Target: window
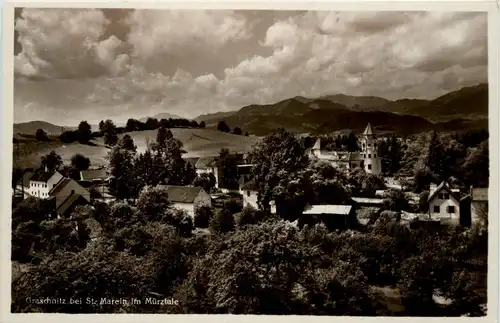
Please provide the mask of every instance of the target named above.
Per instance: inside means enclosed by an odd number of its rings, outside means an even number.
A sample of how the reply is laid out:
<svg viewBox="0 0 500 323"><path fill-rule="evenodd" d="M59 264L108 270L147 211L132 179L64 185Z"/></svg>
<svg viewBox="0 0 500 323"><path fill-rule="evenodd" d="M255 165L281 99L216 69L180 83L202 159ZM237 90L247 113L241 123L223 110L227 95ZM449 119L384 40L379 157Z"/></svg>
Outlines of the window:
<svg viewBox="0 0 500 323"><path fill-rule="evenodd" d="M374 154L374 158L378 157L376 156L378 155Z"/></svg>
<svg viewBox="0 0 500 323"><path fill-rule="evenodd" d="M438 199L443 200L444 198L444 194L439 194L438 197Z"/></svg>
<svg viewBox="0 0 500 323"><path fill-rule="evenodd" d="M450 198L450 194L449 193L445 193L444 195L444 199L447 200L451 199Z"/></svg>
<svg viewBox="0 0 500 323"><path fill-rule="evenodd" d="M368 143L368 147L371 147L371 143Z"/></svg>
<svg viewBox="0 0 500 323"><path fill-rule="evenodd" d="M368 158L371 158L371 154L368 154Z"/></svg>
<svg viewBox="0 0 500 323"><path fill-rule="evenodd" d="M440 213L440 207L438 206L434 206L433 211L435 213Z"/></svg>
<svg viewBox="0 0 500 323"><path fill-rule="evenodd" d="M249 198L250 194L250 191L248 189L247 191L247 195Z"/></svg>
<svg viewBox="0 0 500 323"><path fill-rule="evenodd" d="M447 208L447 212L451 214L454 213L455 213L455 206L448 206Z"/></svg>
<svg viewBox="0 0 500 323"><path fill-rule="evenodd" d="M366 154L364 154L364 158L366 158Z"/></svg>
<svg viewBox="0 0 500 323"><path fill-rule="evenodd" d="M367 169L370 170L371 170L371 164L367 164Z"/></svg>
<svg viewBox="0 0 500 323"><path fill-rule="evenodd" d="M377 145L378 144L374 143L374 147L377 147Z"/></svg>

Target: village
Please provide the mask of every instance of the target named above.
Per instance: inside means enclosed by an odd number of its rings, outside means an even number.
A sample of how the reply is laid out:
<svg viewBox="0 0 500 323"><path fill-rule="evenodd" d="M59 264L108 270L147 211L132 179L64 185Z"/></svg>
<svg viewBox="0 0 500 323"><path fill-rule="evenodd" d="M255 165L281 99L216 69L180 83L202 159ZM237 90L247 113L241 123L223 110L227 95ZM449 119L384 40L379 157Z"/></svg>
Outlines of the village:
<svg viewBox="0 0 500 323"><path fill-rule="evenodd" d="M77 180L63 176L60 172L44 170L24 173L13 191L14 199L22 199L30 196L45 200L54 212L51 216L70 217L76 206L91 205L95 202L109 203L117 199L109 193L108 187L110 179L109 168L81 170ZM212 175L215 181L212 187L206 190L202 187L193 185L160 185L159 187L168 194L168 198L174 207L186 212L194 221L196 205L220 206L222 201L229 199L238 201L241 209L248 207L258 210L258 190L252 183L252 164L247 164L248 154L237 154L237 167L238 187L226 188L221 182L222 171L217 167L217 156L190 157L185 159L195 171L198 177ZM417 226L421 224L448 225L469 227L474 223L486 221L488 206L488 187L471 187L467 190L461 190L445 180L440 183L431 183L428 188L429 194L426 203L428 212L410 212L403 210L391 215L394 219L409 226ZM307 205L302 215L301 223L310 223L311 219L325 223L343 223L344 228L353 228L358 224L365 225L385 210L384 201L388 189L402 191L407 197L410 205L419 206L419 196L405 188L414 177L399 178L383 177L385 188L376 190L374 196L351 196L349 203L340 205L324 204ZM307 150L308 159L325 162L344 172L358 168L369 174L382 177L382 156L377 155L377 143L380 141L369 122L359 140L361 151L356 152L336 151L329 151L322 149L321 138L317 139L312 148ZM271 213L276 213L276 207L271 200Z"/></svg>

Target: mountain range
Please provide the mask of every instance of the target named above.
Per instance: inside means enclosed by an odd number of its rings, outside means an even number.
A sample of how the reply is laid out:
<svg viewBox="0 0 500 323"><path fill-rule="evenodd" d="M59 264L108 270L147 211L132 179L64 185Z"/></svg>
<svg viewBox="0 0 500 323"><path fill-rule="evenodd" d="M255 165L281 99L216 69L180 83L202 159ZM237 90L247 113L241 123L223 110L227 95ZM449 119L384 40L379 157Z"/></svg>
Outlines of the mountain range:
<svg viewBox="0 0 500 323"><path fill-rule="evenodd" d="M239 127L245 131L258 135L264 135L279 127L296 132L322 133L349 129L361 131L368 121L380 131L403 133L412 133L431 130L451 131L466 128L488 128L488 84L480 84L475 86L467 87L451 92L432 100L412 99L388 100L384 98L372 96L351 96L343 94L328 95L317 98L309 98L298 96L272 104L246 106L237 111L202 115L196 118L197 122L204 121L208 127L214 127L219 121L223 120L231 127Z"/></svg>
<svg viewBox="0 0 500 323"><path fill-rule="evenodd" d="M218 121L225 121L231 128L240 127L243 131L256 135L264 135L268 134L277 128L284 128L290 131L300 133L321 133L345 130L362 131L369 121L379 132L394 132L404 134L433 130L444 131L450 131L468 128L488 128L488 84L479 84L448 93L433 100L411 99L390 100L374 96L353 96L342 94L327 95L316 98L309 98L298 96L272 104L259 105L255 104L246 106L236 111L222 112L201 115L194 119L199 122L204 121L208 127L216 128ZM32 121L25 123L14 124L14 133L35 133L39 127L52 134L61 134L61 127L42 121ZM180 118L168 113L160 113L153 117L159 119ZM145 123L147 117L139 119ZM74 127L65 127L66 131Z"/></svg>

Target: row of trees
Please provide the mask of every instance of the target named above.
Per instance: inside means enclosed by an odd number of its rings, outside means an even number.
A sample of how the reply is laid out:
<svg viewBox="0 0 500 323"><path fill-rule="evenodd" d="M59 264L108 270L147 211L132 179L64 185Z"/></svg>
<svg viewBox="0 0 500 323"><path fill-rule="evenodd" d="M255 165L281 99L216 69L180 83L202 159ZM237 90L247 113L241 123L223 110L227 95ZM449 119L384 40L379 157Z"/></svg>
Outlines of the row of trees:
<svg viewBox="0 0 500 323"><path fill-rule="evenodd" d="M220 120L217 126L217 130L222 132L231 133L237 135L242 135L243 133L242 129L239 127L234 127L231 131L231 128L227 125L225 121L222 120L221 122ZM245 136L249 136L248 132L245 132Z"/></svg>

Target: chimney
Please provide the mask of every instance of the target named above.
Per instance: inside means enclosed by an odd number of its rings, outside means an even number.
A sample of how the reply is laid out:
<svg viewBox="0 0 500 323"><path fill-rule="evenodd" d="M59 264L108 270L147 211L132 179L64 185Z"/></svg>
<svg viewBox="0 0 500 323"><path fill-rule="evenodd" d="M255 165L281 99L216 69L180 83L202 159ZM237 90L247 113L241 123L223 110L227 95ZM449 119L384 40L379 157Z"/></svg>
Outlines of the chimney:
<svg viewBox="0 0 500 323"><path fill-rule="evenodd" d="M45 173L46 172L48 172L48 168L46 165L44 168Z"/></svg>

